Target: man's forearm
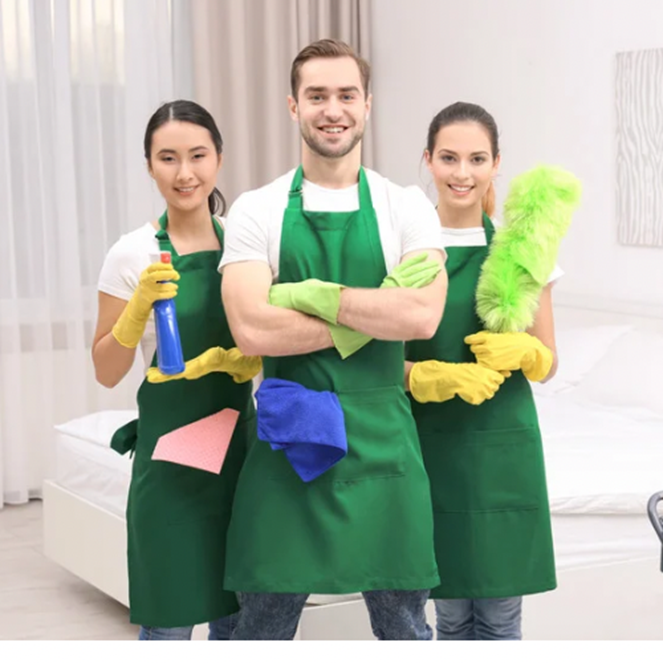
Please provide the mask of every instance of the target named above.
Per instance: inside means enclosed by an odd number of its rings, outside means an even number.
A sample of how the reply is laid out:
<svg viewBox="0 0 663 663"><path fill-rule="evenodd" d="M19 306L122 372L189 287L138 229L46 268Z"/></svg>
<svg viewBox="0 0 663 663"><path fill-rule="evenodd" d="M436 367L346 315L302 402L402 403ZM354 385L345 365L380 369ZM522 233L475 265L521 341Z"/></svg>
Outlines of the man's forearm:
<svg viewBox="0 0 663 663"><path fill-rule="evenodd" d="M332 347L333 343L326 323L296 311L268 305L268 295L272 280L271 270L266 263L248 261L229 265L225 268L222 283L222 297L229 324L235 343L242 353L249 356L287 356L305 354Z"/></svg>
<svg viewBox="0 0 663 663"><path fill-rule="evenodd" d="M428 339L434 335L440 323L446 290L446 279L443 283L436 283L421 289L403 288L363 289L346 288L342 291L338 319L339 323L377 339L386 340L401 340ZM433 288L436 294L435 300L432 304L429 288Z"/></svg>
<svg viewBox="0 0 663 663"><path fill-rule="evenodd" d="M257 356L286 356L307 354L334 346L327 324L320 320L292 310L278 308L265 303L258 306L242 321L234 321L229 317L231 331L239 349L246 355Z"/></svg>

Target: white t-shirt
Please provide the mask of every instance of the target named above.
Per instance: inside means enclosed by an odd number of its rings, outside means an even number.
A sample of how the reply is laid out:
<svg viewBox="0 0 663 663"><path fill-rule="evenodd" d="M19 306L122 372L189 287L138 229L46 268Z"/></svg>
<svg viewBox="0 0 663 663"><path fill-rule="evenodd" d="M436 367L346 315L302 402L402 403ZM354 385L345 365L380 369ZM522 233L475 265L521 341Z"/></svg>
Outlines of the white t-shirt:
<svg viewBox="0 0 663 663"><path fill-rule="evenodd" d="M160 255L159 242L156 238L157 229L149 222L137 229L124 235L110 248L99 275L98 286L99 291L127 301L131 299L138 285L141 273L151 264L159 261ZM140 347L145 367L150 367L156 350L156 334L153 313L150 313L146 328L140 343ZM224 226L224 220L220 217L216 217L219 222Z"/></svg>
<svg viewBox="0 0 663 663"><path fill-rule="evenodd" d="M288 194L295 172L293 170L264 187L242 194L231 207L227 218L224 253L219 266L219 271L228 264L247 261L261 261L270 265L275 283L278 277L282 224L284 213L288 203ZM439 230L439 221L434 207L422 190L415 186L404 188L393 183L371 170L365 169L373 206L376 212L379 234L388 273L398 265L405 254L414 251L429 249L445 250ZM344 189L326 189L304 179L302 186L304 209L311 211L343 212L359 209L358 184Z"/></svg>
<svg viewBox="0 0 663 663"><path fill-rule="evenodd" d="M483 227L461 228L455 228L441 227L444 245L447 247L457 247L486 246L486 236ZM548 283L557 281L564 273L562 269L556 264L555 267L549 278ZM503 224L498 220L492 219L493 224L497 230Z"/></svg>

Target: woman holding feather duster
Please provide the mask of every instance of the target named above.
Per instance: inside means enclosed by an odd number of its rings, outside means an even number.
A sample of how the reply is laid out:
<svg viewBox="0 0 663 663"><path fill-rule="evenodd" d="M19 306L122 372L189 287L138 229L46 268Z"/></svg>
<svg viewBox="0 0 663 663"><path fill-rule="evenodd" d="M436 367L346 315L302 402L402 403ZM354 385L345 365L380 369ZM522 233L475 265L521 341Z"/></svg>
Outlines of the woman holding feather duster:
<svg viewBox="0 0 663 663"><path fill-rule="evenodd" d="M521 639L522 595L548 591L557 587L542 443L530 381L545 381L553 377L557 364L551 294L552 285L561 272L556 266L557 249L579 199L580 185L572 175L552 167L538 167L514 180L505 204L504 226L497 229L490 217L494 211L493 180L500 162L497 127L491 115L475 104L457 103L442 110L430 123L425 159L438 191L438 212L448 253L449 290L443 319L434 339L407 343L405 377L432 487L437 562L442 583L430 593L436 605L438 639Z"/></svg>

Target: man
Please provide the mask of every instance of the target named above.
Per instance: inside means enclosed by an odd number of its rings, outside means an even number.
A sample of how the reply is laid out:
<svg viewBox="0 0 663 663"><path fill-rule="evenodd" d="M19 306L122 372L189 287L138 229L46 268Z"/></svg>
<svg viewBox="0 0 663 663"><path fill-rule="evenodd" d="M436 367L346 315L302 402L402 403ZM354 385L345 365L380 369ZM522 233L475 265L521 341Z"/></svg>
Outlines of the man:
<svg viewBox="0 0 663 663"><path fill-rule="evenodd" d="M439 583L433 551L433 524L429 486L404 385L403 340L431 338L440 323L446 295L445 256L435 209L418 188L401 188L361 166L361 141L371 106L369 65L342 42L323 39L304 48L292 63L289 113L299 124L302 140L302 166L268 185L238 197L227 218L224 256L219 267L223 274L223 298L233 336L243 354L264 356L264 377L286 380L316 392L333 392L340 402L347 440L348 455L313 481L301 480L283 453L261 440L250 449L239 480L228 541L226 587L239 593L242 610L234 639L292 639L309 593L364 593L374 632L379 639L431 639L423 612L430 588ZM423 285L412 273L429 274ZM317 416L300 423L315 427Z"/></svg>

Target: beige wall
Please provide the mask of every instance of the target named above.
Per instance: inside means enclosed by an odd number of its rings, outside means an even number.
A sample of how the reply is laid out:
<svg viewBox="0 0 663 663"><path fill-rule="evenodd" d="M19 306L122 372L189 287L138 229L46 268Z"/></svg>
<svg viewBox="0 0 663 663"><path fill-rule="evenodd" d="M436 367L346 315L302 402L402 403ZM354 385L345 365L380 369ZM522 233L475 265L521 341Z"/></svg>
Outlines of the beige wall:
<svg viewBox="0 0 663 663"><path fill-rule="evenodd" d="M390 0L373 0L372 57L375 75L375 121L373 126L379 170L399 183L426 185L429 181L420 160L429 121L440 108L459 99L483 104L495 117L500 128L503 163L497 186L499 211L510 177L540 162L556 163L575 172L584 183L584 202L562 247L560 262L567 273L557 287L558 292L596 298L663 304L663 250L626 247L618 245L615 209L615 141L614 58L616 51L663 47L663 2L659 0L566 0L542 3L525 0L462 0Z"/></svg>

